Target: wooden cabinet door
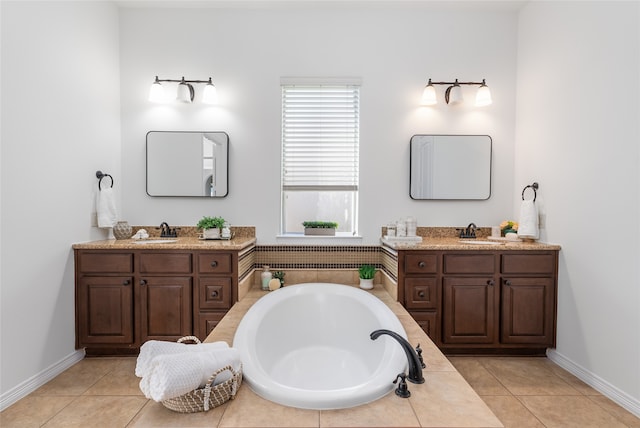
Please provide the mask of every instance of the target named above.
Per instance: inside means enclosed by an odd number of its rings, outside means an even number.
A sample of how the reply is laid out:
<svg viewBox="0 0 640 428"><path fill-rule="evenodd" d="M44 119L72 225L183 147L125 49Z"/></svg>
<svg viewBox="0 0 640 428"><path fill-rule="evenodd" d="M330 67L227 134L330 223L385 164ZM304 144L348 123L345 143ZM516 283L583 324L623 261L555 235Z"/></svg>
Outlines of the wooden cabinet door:
<svg viewBox="0 0 640 428"><path fill-rule="evenodd" d="M89 344L131 344L133 340L133 280L131 276L115 276L111 277L95 276L85 276L78 280L77 296L78 300L76 304L78 317L77 321L78 329L78 346L83 346Z"/></svg>
<svg viewBox="0 0 640 428"><path fill-rule="evenodd" d="M174 341L183 336L190 335L192 330L191 326L192 312L191 306L192 292L192 277L141 277L140 282L140 293L141 343L150 340L163 340Z"/></svg>
<svg viewBox="0 0 640 428"><path fill-rule="evenodd" d="M448 344L487 344L494 343L496 339L495 325L497 304L495 299L500 296L495 292L495 282L493 277L443 277L443 298L442 319L443 329L442 342Z"/></svg>
<svg viewBox="0 0 640 428"><path fill-rule="evenodd" d="M528 278L509 277L502 280L502 288L501 341L507 344L536 344L553 346L555 342L555 293L554 280L548 277Z"/></svg>

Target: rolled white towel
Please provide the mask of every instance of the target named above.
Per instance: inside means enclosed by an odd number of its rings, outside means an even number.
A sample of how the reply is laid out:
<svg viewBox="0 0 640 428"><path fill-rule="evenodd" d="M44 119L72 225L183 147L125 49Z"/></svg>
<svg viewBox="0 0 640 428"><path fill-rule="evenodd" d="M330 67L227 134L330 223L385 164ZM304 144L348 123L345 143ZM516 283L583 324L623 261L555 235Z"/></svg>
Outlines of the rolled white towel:
<svg viewBox="0 0 640 428"><path fill-rule="evenodd" d="M150 364L153 358L160 355L171 354L179 354L189 352L204 352L219 349L229 348L229 345L223 341L207 343L191 344L163 341L151 340L146 342L141 346L139 355L136 362L135 375L139 377L143 377L147 375L149 371Z"/></svg>
<svg viewBox="0 0 640 428"><path fill-rule="evenodd" d="M239 352L233 348L194 353L166 355L160 355L152 360L149 374L141 380L140 387L145 396L158 402L183 395L199 387L204 386L215 371L228 365L232 366L236 371L240 370L241 365ZM225 371L215 378L214 386L231 378L231 372Z"/></svg>
<svg viewBox="0 0 640 428"><path fill-rule="evenodd" d="M522 201L519 221L517 237L522 238L539 239L538 216L537 208L534 201L530 200Z"/></svg>

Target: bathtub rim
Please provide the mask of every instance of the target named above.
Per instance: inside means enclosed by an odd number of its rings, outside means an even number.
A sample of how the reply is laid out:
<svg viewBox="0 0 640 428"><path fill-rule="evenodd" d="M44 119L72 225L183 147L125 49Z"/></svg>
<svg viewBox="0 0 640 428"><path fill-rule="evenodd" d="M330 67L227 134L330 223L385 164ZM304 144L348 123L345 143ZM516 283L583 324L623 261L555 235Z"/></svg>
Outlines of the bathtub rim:
<svg viewBox="0 0 640 428"><path fill-rule="evenodd" d="M238 325L233 340L233 346L239 350L242 359L245 383L257 394L267 400L286 406L304 409L329 410L349 408L375 401L390 393L394 387L392 383L396 376L407 369L407 360L403 350L395 341L384 339L385 343L383 358L389 365L377 370L372 378L358 385L339 389L321 390L306 390L278 383L269 377L267 373L251 361L255 356L255 352L247 342L254 338L258 330L253 320L257 316L259 320L270 309L285 299L307 293L330 292L351 297L356 296L364 301L378 319L384 319L384 327L394 331L406 339L407 334L396 314L382 301L369 291L365 291L354 286L332 283L313 282L293 285L265 294L249 308Z"/></svg>

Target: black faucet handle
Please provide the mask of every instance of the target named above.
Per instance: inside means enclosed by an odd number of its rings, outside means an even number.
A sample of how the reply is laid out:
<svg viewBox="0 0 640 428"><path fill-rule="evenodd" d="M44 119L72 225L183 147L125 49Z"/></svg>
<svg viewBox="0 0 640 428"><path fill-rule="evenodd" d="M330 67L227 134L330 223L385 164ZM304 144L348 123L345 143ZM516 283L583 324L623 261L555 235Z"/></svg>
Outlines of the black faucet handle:
<svg viewBox="0 0 640 428"><path fill-rule="evenodd" d="M403 371L402 373L398 374L396 378L393 382L393 384L399 383L395 391L395 394L403 398L407 398L411 396L406 380L406 375ZM397 381L400 380L399 382Z"/></svg>
<svg viewBox="0 0 640 428"><path fill-rule="evenodd" d="M419 343L415 349L415 350L419 360L422 367L422 368L426 368L422 355L422 351L423 352L420 346L420 344Z"/></svg>

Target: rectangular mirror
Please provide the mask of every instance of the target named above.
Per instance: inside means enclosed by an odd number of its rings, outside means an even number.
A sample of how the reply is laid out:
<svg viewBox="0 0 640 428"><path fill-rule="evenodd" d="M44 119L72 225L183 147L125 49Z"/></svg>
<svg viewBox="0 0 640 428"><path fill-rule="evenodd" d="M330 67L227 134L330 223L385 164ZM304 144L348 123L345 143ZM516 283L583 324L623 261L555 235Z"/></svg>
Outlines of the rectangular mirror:
<svg viewBox="0 0 640 428"><path fill-rule="evenodd" d="M148 195L155 196L225 197L228 193L228 172L229 136L224 132L149 131L146 137L146 190Z"/></svg>
<svg viewBox="0 0 640 428"><path fill-rule="evenodd" d="M430 200L487 200L491 194L491 177L492 139L487 135L413 135L410 141L410 195L411 199Z"/></svg>

